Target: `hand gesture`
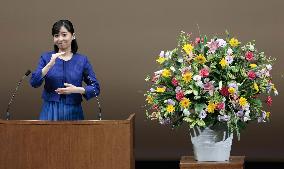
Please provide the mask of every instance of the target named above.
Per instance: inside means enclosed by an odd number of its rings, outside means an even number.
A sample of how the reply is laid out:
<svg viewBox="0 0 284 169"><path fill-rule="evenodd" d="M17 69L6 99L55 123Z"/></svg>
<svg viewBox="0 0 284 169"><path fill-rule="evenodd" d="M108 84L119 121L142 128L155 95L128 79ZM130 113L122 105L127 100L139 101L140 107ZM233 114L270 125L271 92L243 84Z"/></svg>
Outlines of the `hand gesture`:
<svg viewBox="0 0 284 169"><path fill-rule="evenodd" d="M58 93L56 94L66 94L77 93L81 93L81 89L71 84L65 83L64 82L64 86L67 86L64 88L59 88L54 91Z"/></svg>
<svg viewBox="0 0 284 169"><path fill-rule="evenodd" d="M62 52L58 53L52 54L52 56L49 63L51 67L52 66L55 64L56 57L57 58L62 55L66 53L65 52Z"/></svg>

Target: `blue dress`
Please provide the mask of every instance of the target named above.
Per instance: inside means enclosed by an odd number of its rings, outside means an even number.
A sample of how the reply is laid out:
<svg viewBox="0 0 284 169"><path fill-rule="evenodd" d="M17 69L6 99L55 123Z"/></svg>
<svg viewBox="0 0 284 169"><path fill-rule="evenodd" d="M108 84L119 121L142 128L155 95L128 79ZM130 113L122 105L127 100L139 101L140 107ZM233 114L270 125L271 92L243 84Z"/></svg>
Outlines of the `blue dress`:
<svg viewBox="0 0 284 169"><path fill-rule="evenodd" d="M81 104L66 104L65 101L66 99L62 97L59 101L60 102L52 101L44 101L40 115L39 120L48 120L57 121L76 120L84 120L83 110Z"/></svg>
<svg viewBox="0 0 284 169"><path fill-rule="evenodd" d="M84 120L83 110L81 104L82 100L82 96L87 100L99 95L100 91L100 87L95 74L91 65L87 57L83 55L77 53L73 54L72 58L67 61L57 58L55 64L50 69L44 77L42 77L42 68L51 60L51 56L56 52L52 51L50 52L46 52L41 55L39 63L36 69L32 74L30 81L31 86L36 88L40 86L45 81L44 88L42 93L42 97L44 101L41 110L39 119L42 120ZM56 89L65 87L63 83L68 83L78 87L82 87L82 82L85 82L86 86L84 87L85 91L85 94L74 93L65 95L63 94L60 95L55 92Z"/></svg>

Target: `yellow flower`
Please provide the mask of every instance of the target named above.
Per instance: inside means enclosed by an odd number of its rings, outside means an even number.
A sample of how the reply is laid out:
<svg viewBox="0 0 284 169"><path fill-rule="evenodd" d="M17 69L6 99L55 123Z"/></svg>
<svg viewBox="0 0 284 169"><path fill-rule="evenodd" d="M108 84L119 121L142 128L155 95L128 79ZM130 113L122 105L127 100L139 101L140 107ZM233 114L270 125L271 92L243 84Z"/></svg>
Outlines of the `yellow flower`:
<svg viewBox="0 0 284 169"><path fill-rule="evenodd" d="M165 77L170 77L171 75L171 71L167 69L164 69L162 72L162 76Z"/></svg>
<svg viewBox="0 0 284 169"><path fill-rule="evenodd" d="M213 113L216 107L216 104L210 101L207 107L208 114L209 113Z"/></svg>
<svg viewBox="0 0 284 169"><path fill-rule="evenodd" d="M195 59L195 61L199 62L197 63L203 64L207 61L205 57L201 54L199 54Z"/></svg>
<svg viewBox="0 0 284 169"><path fill-rule="evenodd" d="M229 87L228 91L230 94L234 94L235 92L235 88L231 87Z"/></svg>
<svg viewBox="0 0 284 169"><path fill-rule="evenodd" d="M194 47L190 44L185 44L187 45L184 45L182 49L187 53L185 54L190 54L192 51Z"/></svg>
<svg viewBox="0 0 284 169"><path fill-rule="evenodd" d="M272 90L274 91L278 90L276 89L274 84L272 84Z"/></svg>
<svg viewBox="0 0 284 169"><path fill-rule="evenodd" d="M237 40L239 39L232 38L229 42L229 44L233 47L235 47L239 45L241 43Z"/></svg>
<svg viewBox="0 0 284 169"><path fill-rule="evenodd" d="M157 87L156 92L162 93L165 92L166 88L167 87Z"/></svg>
<svg viewBox="0 0 284 169"><path fill-rule="evenodd" d="M184 82L189 83L192 79L192 73L188 72L187 72L182 75L183 79L183 81L186 81Z"/></svg>
<svg viewBox="0 0 284 169"><path fill-rule="evenodd" d="M146 101L149 103L147 104L152 104L153 102L153 97L149 95L148 94Z"/></svg>
<svg viewBox="0 0 284 169"><path fill-rule="evenodd" d="M222 67L223 68L227 66L228 64L225 58L223 58L219 63Z"/></svg>
<svg viewBox="0 0 284 169"><path fill-rule="evenodd" d="M242 106L245 106L247 103L247 99L243 97L242 96L239 100L239 104Z"/></svg>
<svg viewBox="0 0 284 169"><path fill-rule="evenodd" d="M253 68L257 67L257 65L255 64L250 64L250 67Z"/></svg>
<svg viewBox="0 0 284 169"><path fill-rule="evenodd" d="M257 84L257 83L254 82L253 87L256 91L257 92L259 92L259 88Z"/></svg>
<svg viewBox="0 0 284 169"><path fill-rule="evenodd" d="M183 108L188 108L191 104L190 100L186 98L183 98L180 102L180 106Z"/></svg>
<svg viewBox="0 0 284 169"><path fill-rule="evenodd" d="M175 107L172 105L168 105L167 108L167 112L170 112L171 113L175 111Z"/></svg>
<svg viewBox="0 0 284 169"><path fill-rule="evenodd" d="M160 64L164 63L166 59L165 57L159 57L156 61Z"/></svg>
<svg viewBox="0 0 284 169"><path fill-rule="evenodd" d="M266 112L266 117L269 118L270 116L270 112Z"/></svg>

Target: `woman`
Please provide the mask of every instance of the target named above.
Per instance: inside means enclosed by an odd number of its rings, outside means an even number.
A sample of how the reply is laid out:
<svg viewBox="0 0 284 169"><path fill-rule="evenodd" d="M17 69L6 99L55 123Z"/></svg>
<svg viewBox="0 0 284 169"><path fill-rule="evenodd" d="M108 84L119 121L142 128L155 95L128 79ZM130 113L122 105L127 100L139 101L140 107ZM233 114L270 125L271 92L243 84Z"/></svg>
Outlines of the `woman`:
<svg viewBox="0 0 284 169"><path fill-rule="evenodd" d="M88 100L95 96L98 96L100 92L100 87L95 74L87 57L78 53L77 52L78 46L75 37L74 29L72 23L67 20L61 20L54 23L52 30L52 34L54 42L54 51L46 52L41 55L40 60L36 69L32 74L30 81L31 86L37 88L45 81L42 97L44 101L40 115L40 120L83 120L84 118L83 112L81 104L82 100L82 95ZM86 87L82 87L82 80L86 83Z"/></svg>

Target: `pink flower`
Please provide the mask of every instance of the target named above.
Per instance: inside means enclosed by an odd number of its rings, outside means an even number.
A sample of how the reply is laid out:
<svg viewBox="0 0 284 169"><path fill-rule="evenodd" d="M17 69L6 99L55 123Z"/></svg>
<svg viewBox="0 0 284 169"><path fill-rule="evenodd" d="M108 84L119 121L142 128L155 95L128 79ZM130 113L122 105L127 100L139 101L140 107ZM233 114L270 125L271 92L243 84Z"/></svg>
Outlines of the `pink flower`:
<svg viewBox="0 0 284 169"><path fill-rule="evenodd" d="M254 55L253 52L247 51L249 52L246 52L245 56L246 60L251 61L254 59Z"/></svg>
<svg viewBox="0 0 284 169"><path fill-rule="evenodd" d="M171 82L173 86L178 86L178 82L176 78L173 78Z"/></svg>
<svg viewBox="0 0 284 169"><path fill-rule="evenodd" d="M254 71L250 70L247 74L250 80L254 80L256 77L256 75Z"/></svg>
<svg viewBox="0 0 284 169"><path fill-rule="evenodd" d="M197 44L204 41L204 39L202 37L200 40L200 37L197 37L195 40L196 45Z"/></svg>
<svg viewBox="0 0 284 169"><path fill-rule="evenodd" d="M225 103L222 102L217 104L217 109L220 110L225 109Z"/></svg>
<svg viewBox="0 0 284 169"><path fill-rule="evenodd" d="M157 81L159 77L157 76L153 76L152 81L153 83L157 83L155 82Z"/></svg>
<svg viewBox="0 0 284 169"><path fill-rule="evenodd" d="M272 104L272 97L270 96L268 96L266 100L266 102L268 105L269 106L273 105Z"/></svg>
<svg viewBox="0 0 284 169"><path fill-rule="evenodd" d="M212 97L215 88L214 87L213 83L212 82L209 82L205 83L203 87L205 89L203 90L209 92L209 93Z"/></svg>
<svg viewBox="0 0 284 169"><path fill-rule="evenodd" d="M176 99L179 101L181 101L184 96L184 93L181 91L180 91L176 93Z"/></svg>
<svg viewBox="0 0 284 169"><path fill-rule="evenodd" d="M209 76L209 71L205 68L204 68L200 70L199 73L200 76L205 77Z"/></svg>
<svg viewBox="0 0 284 169"><path fill-rule="evenodd" d="M215 52L218 48L219 47L218 42L219 41L216 41L213 39L212 38L210 42L207 42L207 45L209 48L210 53L215 53Z"/></svg>

